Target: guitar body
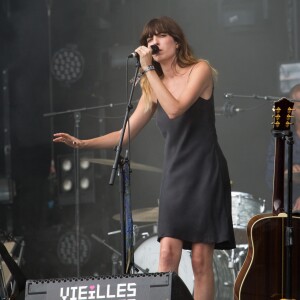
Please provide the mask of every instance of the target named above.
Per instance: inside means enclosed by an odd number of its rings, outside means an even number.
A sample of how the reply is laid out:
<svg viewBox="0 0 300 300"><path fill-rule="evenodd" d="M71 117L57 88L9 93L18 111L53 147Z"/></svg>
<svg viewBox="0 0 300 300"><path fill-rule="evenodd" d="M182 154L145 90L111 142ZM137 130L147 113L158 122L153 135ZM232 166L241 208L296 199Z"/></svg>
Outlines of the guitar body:
<svg viewBox="0 0 300 300"><path fill-rule="evenodd" d="M285 298L284 293L286 285L285 262L286 247L285 246L285 228L287 220L286 214L272 215L274 214L264 214L255 216L249 221L247 229L249 244L248 252L243 265L236 279L234 289L234 300L265 300L270 299L279 300ZM300 217L293 216L292 223L294 233L293 237L292 258L292 295L294 299L300 299L300 253L299 249L300 243Z"/></svg>

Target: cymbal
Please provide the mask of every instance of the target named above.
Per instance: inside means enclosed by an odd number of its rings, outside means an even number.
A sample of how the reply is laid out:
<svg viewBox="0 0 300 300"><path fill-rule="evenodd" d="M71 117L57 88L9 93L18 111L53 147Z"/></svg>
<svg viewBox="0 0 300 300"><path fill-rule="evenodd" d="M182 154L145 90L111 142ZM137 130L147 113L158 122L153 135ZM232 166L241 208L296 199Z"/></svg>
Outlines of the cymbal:
<svg viewBox="0 0 300 300"><path fill-rule="evenodd" d="M163 171L159 168L155 167L138 163L130 161L130 168L133 169L145 171L161 173ZM87 158L86 160L92 163L100 164L103 165L112 166L115 160L96 158Z"/></svg>
<svg viewBox="0 0 300 300"><path fill-rule="evenodd" d="M158 211L159 213L158 207L148 207L150 208L145 208L133 210L132 213L132 217L134 222L157 222L158 220ZM120 219L120 214L115 214L113 217L113 219L119 221Z"/></svg>

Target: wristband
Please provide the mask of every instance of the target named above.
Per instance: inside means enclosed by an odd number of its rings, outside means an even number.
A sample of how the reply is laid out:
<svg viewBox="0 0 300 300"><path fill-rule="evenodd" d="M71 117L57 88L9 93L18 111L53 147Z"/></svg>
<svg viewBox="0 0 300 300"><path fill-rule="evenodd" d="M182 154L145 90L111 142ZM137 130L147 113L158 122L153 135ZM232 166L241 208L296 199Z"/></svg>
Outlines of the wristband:
<svg viewBox="0 0 300 300"><path fill-rule="evenodd" d="M155 67L152 65L148 65L146 69L143 70L142 75L143 75L147 72L153 70L155 70Z"/></svg>

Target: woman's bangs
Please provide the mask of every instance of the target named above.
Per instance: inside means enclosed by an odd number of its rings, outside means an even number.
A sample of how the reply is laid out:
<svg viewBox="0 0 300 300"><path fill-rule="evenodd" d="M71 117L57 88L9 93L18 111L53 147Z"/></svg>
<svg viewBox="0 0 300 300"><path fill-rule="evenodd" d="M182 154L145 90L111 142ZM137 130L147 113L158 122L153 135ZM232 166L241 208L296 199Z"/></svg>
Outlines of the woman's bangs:
<svg viewBox="0 0 300 300"><path fill-rule="evenodd" d="M144 30L141 40L145 45L147 44L147 40L148 38L161 33L170 33L168 26L167 26L159 20L154 20L148 24L147 25Z"/></svg>

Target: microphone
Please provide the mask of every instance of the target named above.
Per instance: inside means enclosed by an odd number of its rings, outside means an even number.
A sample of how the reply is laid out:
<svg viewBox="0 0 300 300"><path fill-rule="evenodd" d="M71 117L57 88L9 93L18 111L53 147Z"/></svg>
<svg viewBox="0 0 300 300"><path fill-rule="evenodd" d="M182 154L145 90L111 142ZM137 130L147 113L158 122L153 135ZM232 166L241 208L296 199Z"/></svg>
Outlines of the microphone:
<svg viewBox="0 0 300 300"><path fill-rule="evenodd" d="M157 54L159 51L159 47L155 44L150 46L152 50L152 54ZM139 54L136 52L131 53L128 57L129 58L134 58L134 57L138 59L139 59Z"/></svg>
<svg viewBox="0 0 300 300"><path fill-rule="evenodd" d="M224 103L224 105L220 107L216 107L215 110L215 115L223 115L227 117L236 115L239 112L243 111L243 109L237 107L228 101Z"/></svg>

